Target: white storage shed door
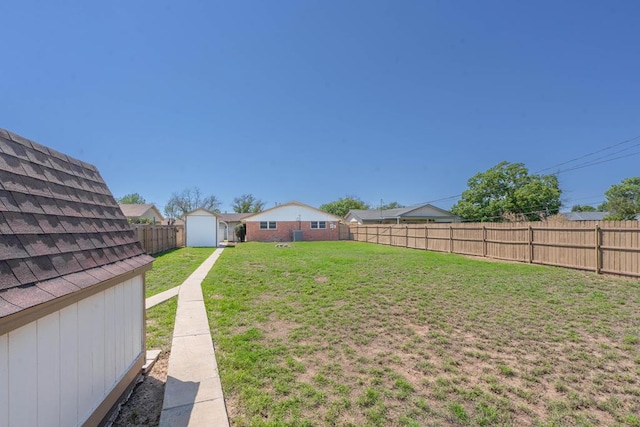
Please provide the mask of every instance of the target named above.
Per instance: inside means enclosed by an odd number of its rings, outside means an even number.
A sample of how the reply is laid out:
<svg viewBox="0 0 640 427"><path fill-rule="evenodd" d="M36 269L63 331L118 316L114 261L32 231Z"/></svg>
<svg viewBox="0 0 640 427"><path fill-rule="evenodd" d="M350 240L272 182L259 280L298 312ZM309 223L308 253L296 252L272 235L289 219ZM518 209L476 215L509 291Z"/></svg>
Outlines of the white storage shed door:
<svg viewBox="0 0 640 427"><path fill-rule="evenodd" d="M215 216L207 215L189 215L187 218L187 227L186 234L188 247L217 247L217 222Z"/></svg>

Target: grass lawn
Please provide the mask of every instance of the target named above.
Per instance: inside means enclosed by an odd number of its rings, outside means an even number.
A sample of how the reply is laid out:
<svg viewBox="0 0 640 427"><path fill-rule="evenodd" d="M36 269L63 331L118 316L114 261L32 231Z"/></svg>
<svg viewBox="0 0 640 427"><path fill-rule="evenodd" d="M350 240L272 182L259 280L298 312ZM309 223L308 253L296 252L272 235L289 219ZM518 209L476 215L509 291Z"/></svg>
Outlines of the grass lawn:
<svg viewBox="0 0 640 427"><path fill-rule="evenodd" d="M146 310L146 343L147 349L160 349L164 352L170 351L177 307L177 296Z"/></svg>
<svg viewBox="0 0 640 427"><path fill-rule="evenodd" d="M215 248L179 248L164 252L155 256L153 267L146 275L146 297L148 297L182 284L187 277L207 258L214 252Z"/></svg>
<svg viewBox="0 0 640 427"><path fill-rule="evenodd" d="M326 242L318 243L296 243L288 248L275 248L273 244L246 243L225 251L203 284L203 288L227 404L233 425L376 425L380 426L479 425L640 425L640 283L550 267L482 261L458 256L353 242Z"/></svg>

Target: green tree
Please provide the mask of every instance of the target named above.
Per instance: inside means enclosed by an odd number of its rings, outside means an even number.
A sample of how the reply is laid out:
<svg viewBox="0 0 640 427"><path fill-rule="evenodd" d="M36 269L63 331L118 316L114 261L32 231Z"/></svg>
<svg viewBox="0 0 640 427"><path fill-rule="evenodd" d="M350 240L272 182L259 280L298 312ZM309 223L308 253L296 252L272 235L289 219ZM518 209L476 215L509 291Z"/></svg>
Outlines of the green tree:
<svg viewBox="0 0 640 427"><path fill-rule="evenodd" d="M119 204L145 204L147 203L145 199L138 193L132 193L124 196L118 199L117 200Z"/></svg>
<svg viewBox="0 0 640 427"><path fill-rule="evenodd" d="M382 204L379 208L379 209L383 210L400 208L404 208L405 206L401 204L396 201L391 202L386 204Z"/></svg>
<svg viewBox="0 0 640 427"><path fill-rule="evenodd" d="M320 206L320 210L327 212L340 217L344 217L350 209L369 209L369 205L358 198L359 197L347 195L339 200L327 203Z"/></svg>
<svg viewBox="0 0 640 427"><path fill-rule="evenodd" d="M520 220L536 221L558 213L561 204L560 200L561 192L556 175L541 175L529 174L528 169L521 163L502 162L486 171L476 174L468 180L468 189L464 191L459 201L451 208L451 212L470 221L479 221L500 222L511 219Z"/></svg>
<svg viewBox="0 0 640 427"><path fill-rule="evenodd" d="M187 213L199 208L205 209L209 211L219 213L219 208L221 203L214 195L206 196L203 195L199 188L195 187L183 190L180 192L173 193L166 205L164 210L166 218L181 218Z"/></svg>
<svg viewBox="0 0 640 427"><path fill-rule="evenodd" d="M579 204L572 206L571 211L572 212L595 212L596 210L596 208L592 206L586 205L580 205Z"/></svg>
<svg viewBox="0 0 640 427"><path fill-rule="evenodd" d="M246 224L242 223L235 226L235 234L238 239L240 242L244 242L246 234Z"/></svg>
<svg viewBox="0 0 640 427"><path fill-rule="evenodd" d="M234 199L232 205L234 212L239 213L256 213L261 212L264 208L265 202L255 198L252 194L244 194Z"/></svg>
<svg viewBox="0 0 640 427"><path fill-rule="evenodd" d="M640 214L640 177L624 178L621 183L613 185L605 192L606 201L603 205L604 210L609 212L607 219L618 220L629 220L634 219L636 215Z"/></svg>

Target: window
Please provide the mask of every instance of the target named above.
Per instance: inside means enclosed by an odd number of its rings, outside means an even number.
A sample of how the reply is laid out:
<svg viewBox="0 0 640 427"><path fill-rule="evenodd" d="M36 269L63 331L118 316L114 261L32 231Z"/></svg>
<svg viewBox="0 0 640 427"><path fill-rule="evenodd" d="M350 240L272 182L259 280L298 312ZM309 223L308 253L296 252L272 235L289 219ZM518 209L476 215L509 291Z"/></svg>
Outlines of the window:
<svg viewBox="0 0 640 427"><path fill-rule="evenodd" d="M326 229L326 221L311 221L311 229Z"/></svg>
<svg viewBox="0 0 640 427"><path fill-rule="evenodd" d="M260 223L260 227L258 227L262 230L272 229L276 229L276 222L270 221L261 221Z"/></svg>

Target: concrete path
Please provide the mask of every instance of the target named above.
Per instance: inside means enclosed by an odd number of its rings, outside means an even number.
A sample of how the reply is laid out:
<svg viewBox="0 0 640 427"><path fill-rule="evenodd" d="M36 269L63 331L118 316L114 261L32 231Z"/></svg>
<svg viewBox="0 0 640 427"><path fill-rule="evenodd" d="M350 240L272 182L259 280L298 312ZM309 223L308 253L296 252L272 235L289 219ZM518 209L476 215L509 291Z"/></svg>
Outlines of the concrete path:
<svg viewBox="0 0 640 427"><path fill-rule="evenodd" d="M164 427L183 427L190 426L225 427L229 426L218 370L202 293L201 283L224 249L218 249L199 266L179 288L178 303L162 411L159 426Z"/></svg>
<svg viewBox="0 0 640 427"><path fill-rule="evenodd" d="M154 306L166 301L171 298L175 296L179 293L180 286L176 286L168 290L152 296L145 299L145 309L148 309Z"/></svg>

